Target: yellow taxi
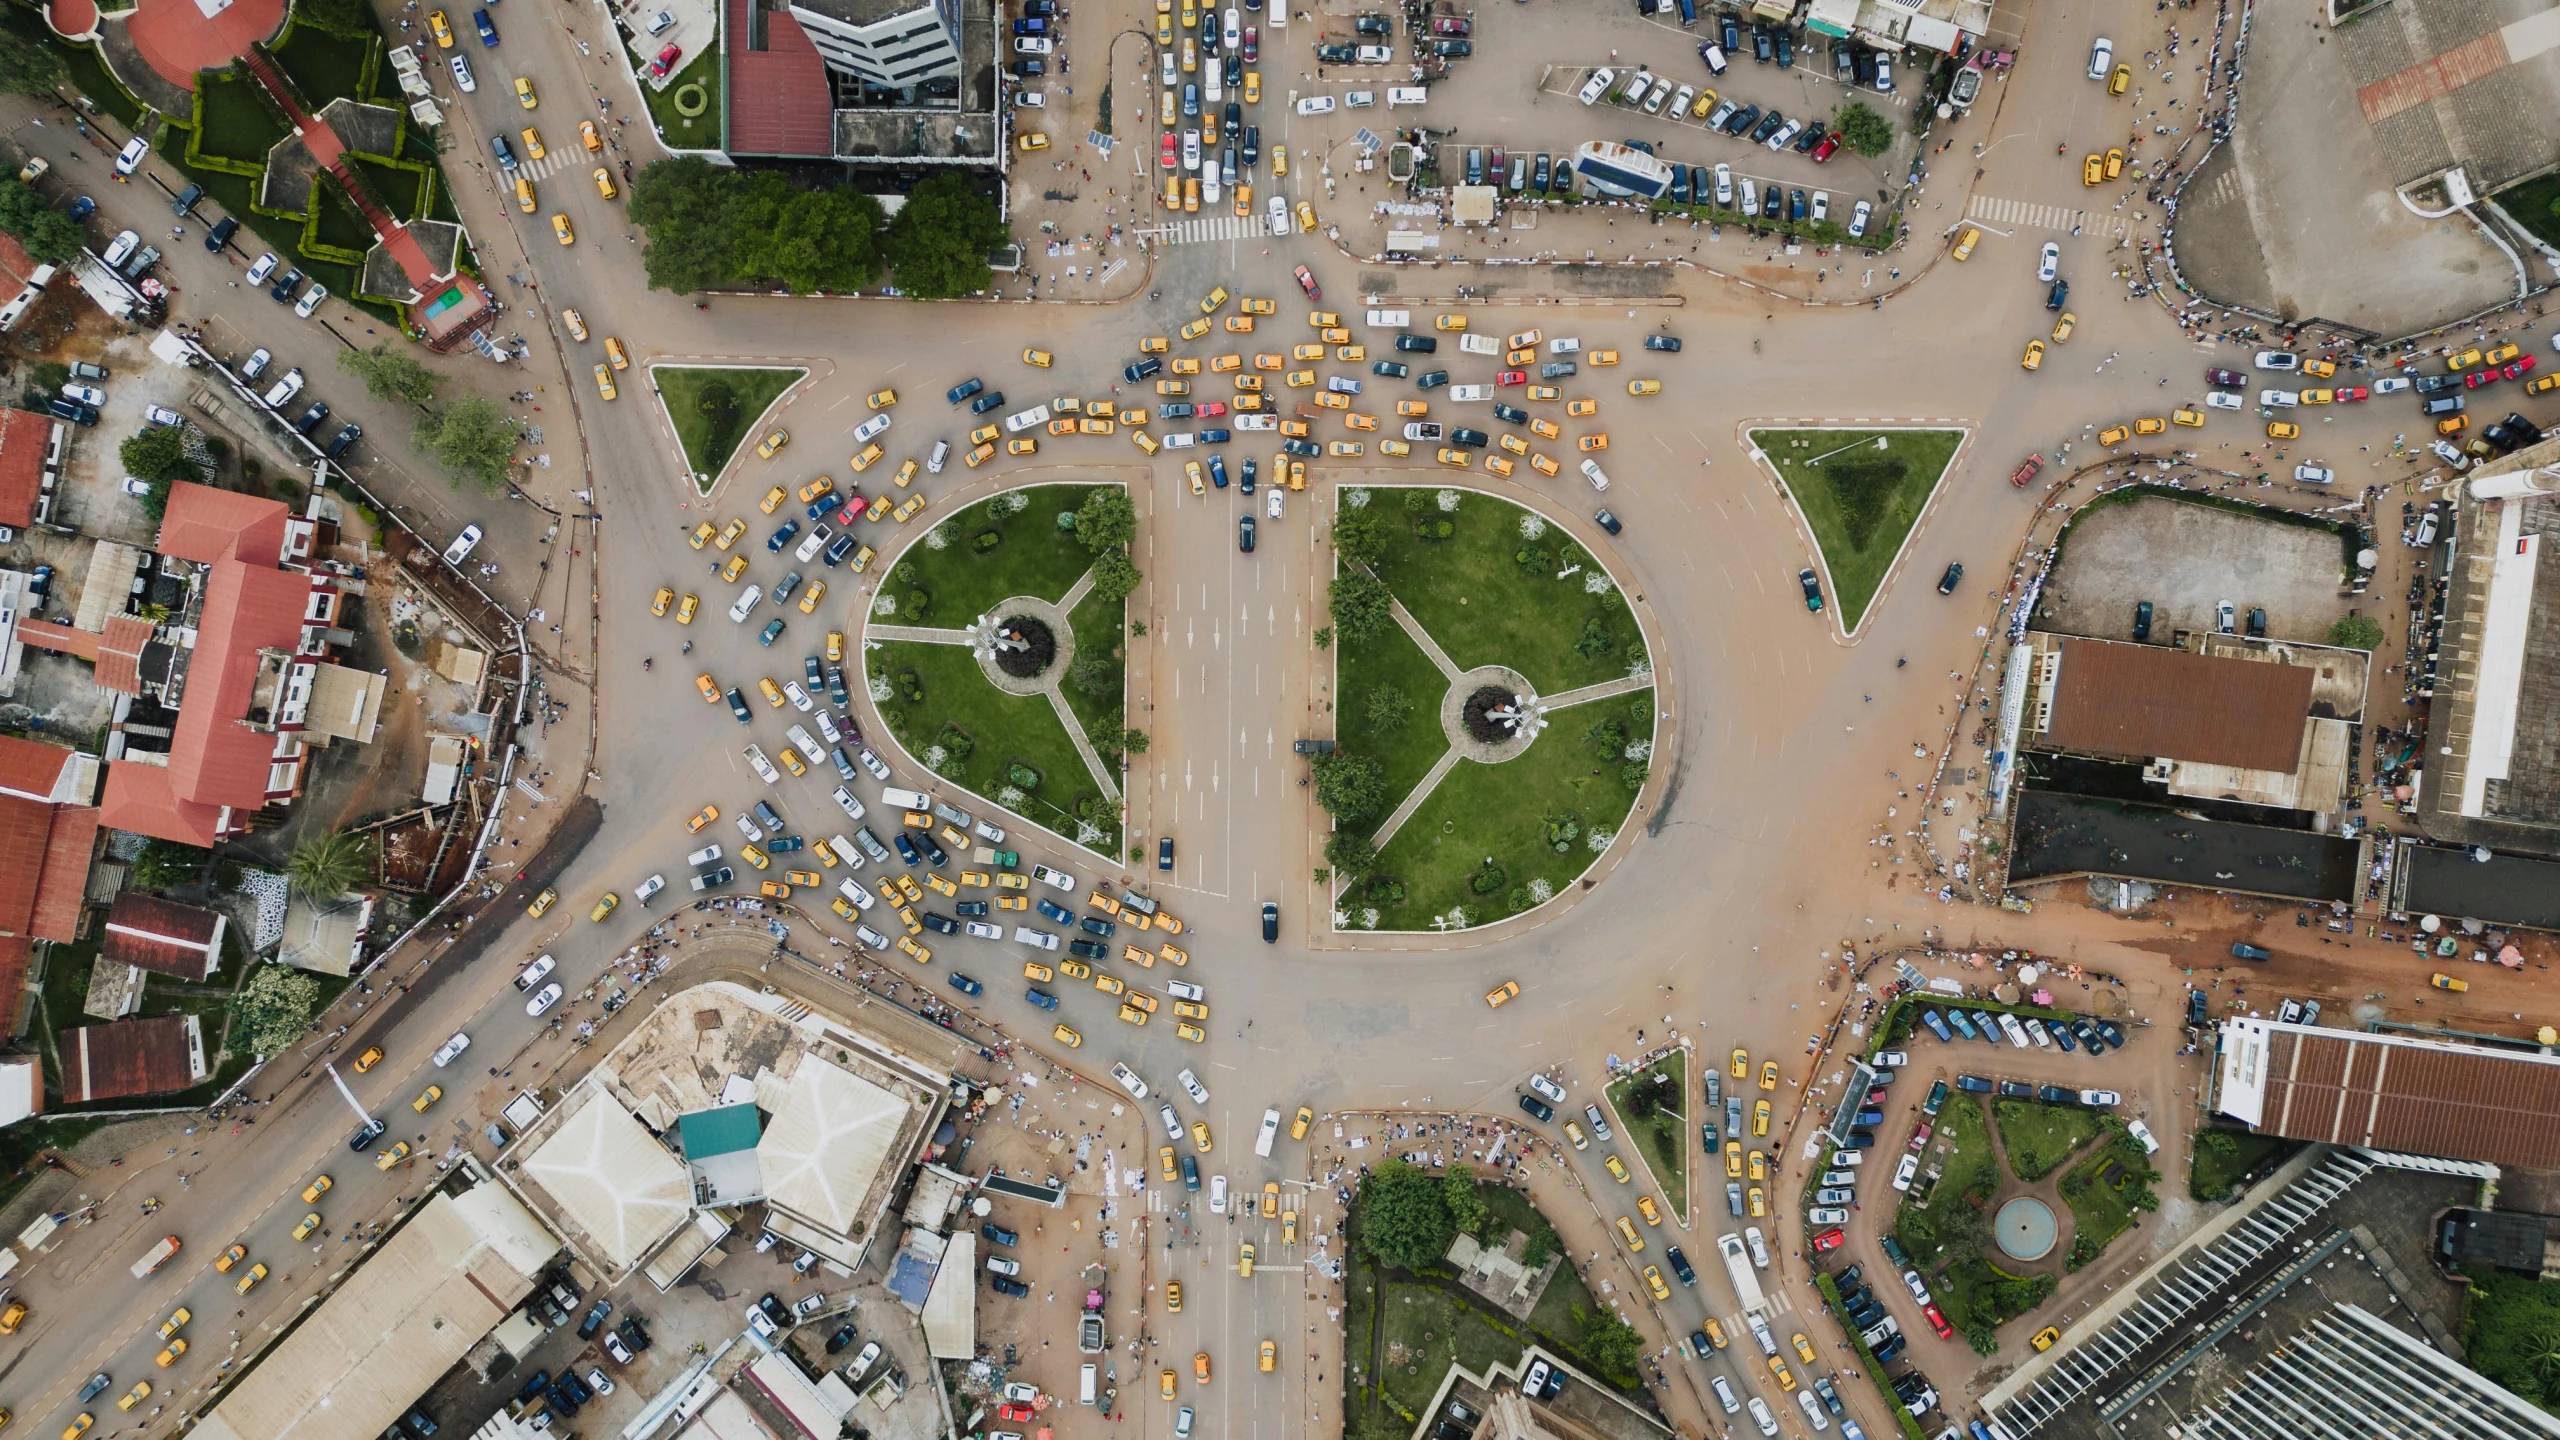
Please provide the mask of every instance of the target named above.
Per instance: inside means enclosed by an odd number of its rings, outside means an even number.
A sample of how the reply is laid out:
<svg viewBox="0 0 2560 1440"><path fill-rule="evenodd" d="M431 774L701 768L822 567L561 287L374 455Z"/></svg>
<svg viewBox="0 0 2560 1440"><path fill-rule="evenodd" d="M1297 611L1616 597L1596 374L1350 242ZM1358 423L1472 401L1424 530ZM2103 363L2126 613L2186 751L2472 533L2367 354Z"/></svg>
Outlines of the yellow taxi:
<svg viewBox="0 0 2560 1440"><path fill-rule="evenodd" d="M574 308L566 308L561 312L563 322L574 340L583 343L589 338L589 333L580 311Z"/></svg>
<svg viewBox="0 0 2560 1440"><path fill-rule="evenodd" d="M779 707L787 702L778 685L769 677L761 677L758 682L758 688L770 706Z"/></svg>
<svg viewBox="0 0 2560 1440"><path fill-rule="evenodd" d="M608 170L600 165L591 171L591 178L602 198L609 200L616 198L618 192Z"/></svg>
<svg viewBox="0 0 2560 1440"><path fill-rule="evenodd" d="M1950 252L1953 260L1960 262L1967 260L1973 252L1981 236L1980 228L1968 226L1961 234Z"/></svg>
<svg viewBox="0 0 2560 1440"><path fill-rule="evenodd" d="M773 485L759 502L759 509L766 514L773 514L787 499L790 493L786 487L779 485Z"/></svg>
<svg viewBox="0 0 2560 1440"><path fill-rule="evenodd" d="M454 42L446 12L439 9L430 11L427 18L435 45L439 48L451 48Z"/></svg>
<svg viewBox="0 0 2560 1440"><path fill-rule="evenodd" d="M1645 1242L1633 1223L1625 1216L1615 1217L1614 1223L1624 1242L1631 1251L1640 1252L1645 1248Z"/></svg>
<svg viewBox="0 0 2560 1440"><path fill-rule="evenodd" d="M538 101L533 83L528 78L518 77L514 83L515 92L523 109L530 110L537 108Z"/></svg>
<svg viewBox="0 0 2560 1440"><path fill-rule="evenodd" d="M610 367L604 363L598 363L593 366L593 374L597 388L602 399L606 401L612 401L618 398L618 390L613 379Z"/></svg>
<svg viewBox="0 0 2560 1440"><path fill-rule="evenodd" d="M1560 399L1560 391L1557 387L1549 385L1531 385L1526 388L1525 398L1534 402L1552 402Z"/></svg>
<svg viewBox="0 0 2560 1440"><path fill-rule="evenodd" d="M869 408L874 411L890 408L898 402L898 396L894 388L886 388L870 393L866 398Z"/></svg>
<svg viewBox="0 0 2560 1440"><path fill-rule="evenodd" d="M1603 1166L1617 1183L1626 1184L1630 1182L1631 1176L1624 1164L1615 1154L1604 1157Z"/></svg>
<svg viewBox="0 0 2560 1440"><path fill-rule="evenodd" d="M822 579L811 582L797 605L801 613L814 615L827 590L827 583Z"/></svg>
<svg viewBox="0 0 2560 1440"><path fill-rule="evenodd" d="M1400 458L1410 457L1411 451L1410 444L1402 439L1388 438L1378 441L1378 448L1382 455Z"/></svg>
<svg viewBox="0 0 2560 1440"><path fill-rule="evenodd" d="M1169 348L1169 339L1163 336L1150 336L1142 339L1139 347L1142 354L1165 354Z"/></svg>
<svg viewBox="0 0 2560 1440"><path fill-rule="evenodd" d="M1081 1047L1082 1039L1080 1033L1061 1022L1053 1028L1053 1040L1069 1048Z"/></svg>
<svg viewBox="0 0 2560 1440"><path fill-rule="evenodd" d="M747 530L747 522L734 518L724 524L716 539L716 548L726 552Z"/></svg>
<svg viewBox="0 0 2560 1440"><path fill-rule="evenodd" d="M654 616L665 616L673 601L674 593L671 587L661 586L656 590L651 603L651 611Z"/></svg>
<svg viewBox="0 0 2560 1440"><path fill-rule="evenodd" d="M1588 356L1589 363L1595 366L1614 366L1620 362L1620 354L1617 350L1604 348L1591 351Z"/></svg>
<svg viewBox="0 0 2560 1440"><path fill-rule="evenodd" d="M1626 387L1628 395L1638 397L1660 395L1662 386L1658 380L1645 379L1628 381Z"/></svg>
<svg viewBox="0 0 2560 1440"><path fill-rule="evenodd" d="M1771 1104L1767 1099L1756 1100L1752 1120L1752 1134L1756 1137L1764 1137L1768 1134L1771 1116Z"/></svg>
<svg viewBox="0 0 2560 1440"><path fill-rule="evenodd" d="M1018 137L1018 149L1024 153L1047 149L1049 141L1046 133L1036 132L1029 132Z"/></svg>
<svg viewBox="0 0 2560 1440"><path fill-rule="evenodd" d="M548 887L528 905L527 913L530 918L541 918L557 900L558 894L556 887Z"/></svg>
<svg viewBox="0 0 2560 1440"><path fill-rule="evenodd" d="M2039 368L2046 352L2045 342L2041 339L2032 339L2027 344L2020 363L2023 369L2033 371Z"/></svg>
<svg viewBox="0 0 2560 1440"><path fill-rule="evenodd" d="M2448 373L2458 373L2483 363L2485 354L2481 349L2474 347L2463 351L2447 359Z"/></svg>
<svg viewBox="0 0 2560 1440"><path fill-rule="evenodd" d="M1773 1059L1764 1062L1760 1072L1758 1088L1764 1091L1773 1091L1777 1088L1780 1070L1778 1062Z"/></svg>
<svg viewBox="0 0 2560 1440"><path fill-rule="evenodd" d="M1730 1070L1730 1077L1738 1081L1747 1078L1749 1071L1748 1053L1746 1049L1738 1047L1731 1053Z"/></svg>
<svg viewBox="0 0 2560 1440"><path fill-rule="evenodd" d="M1643 1271L1643 1275L1650 1289L1657 1300L1666 1300L1670 1298L1671 1292L1664 1280L1658 1266L1647 1265Z"/></svg>
<svg viewBox="0 0 2560 1440"><path fill-rule="evenodd" d="M1560 475L1560 466L1550 457L1541 453L1530 456L1530 464L1541 473L1552 478Z"/></svg>
<svg viewBox="0 0 2560 1440"><path fill-rule="evenodd" d="M2302 370L2305 374L2317 378L2334 378L2337 366L2331 361L2319 358L2312 358L2303 362ZM2521 352L2517 345L2510 343L2491 350L2485 358L2485 363L2493 366L2502 364L2517 357Z"/></svg>
<svg viewBox="0 0 2560 1440"><path fill-rule="evenodd" d="M2093 187L2103 183L2105 176L2105 160L2101 154L2093 152L2084 157L2083 172L2083 185Z"/></svg>
<svg viewBox="0 0 2560 1440"><path fill-rule="evenodd" d="M2170 418L2173 424L2185 427L2202 427L2205 423L2205 416L2199 411L2182 407L2173 410Z"/></svg>
<svg viewBox="0 0 2560 1440"><path fill-rule="evenodd" d="M2167 426L2166 421L2159 417L2141 417L2134 423L2134 434L2139 435L2154 435L2165 433Z"/></svg>
<svg viewBox="0 0 2560 1440"><path fill-rule="evenodd" d="M856 473L862 473L885 457L885 450L875 441L866 445L863 450L849 459L849 467Z"/></svg>
<svg viewBox="0 0 2560 1440"><path fill-rule="evenodd" d="M1312 368L1291 371L1284 377L1286 385L1291 388L1310 388L1316 383L1317 377L1316 373Z"/></svg>
<svg viewBox="0 0 2560 1440"><path fill-rule="evenodd" d="M1437 449L1434 457L1438 463L1452 468L1467 469L1471 464L1471 456L1464 450L1444 446Z"/></svg>
<svg viewBox="0 0 2560 1440"><path fill-rule="evenodd" d="M1171 373L1178 376L1190 376L1202 373L1203 361L1200 357L1187 357L1174 358L1170 368Z"/></svg>
<svg viewBox="0 0 2560 1440"><path fill-rule="evenodd" d="M591 922L600 923L616 909L620 903L618 894L608 891L602 897L590 913Z"/></svg>
<svg viewBox="0 0 2560 1440"><path fill-rule="evenodd" d="M748 558L744 553L731 556L718 573L725 582L734 583L745 574L748 564Z"/></svg>
<svg viewBox="0 0 2560 1440"><path fill-rule="evenodd" d="M1313 232L1317 227L1317 217L1310 201L1302 200L1297 204L1295 213L1301 233Z"/></svg>
<svg viewBox="0 0 2560 1440"><path fill-rule="evenodd" d="M2131 437L2131 431L2128 426L2117 424L2102 430L2097 438L2100 445L2112 447L2123 443Z"/></svg>
<svg viewBox="0 0 2560 1440"><path fill-rule="evenodd" d="M784 428L777 427L761 439L757 446L757 453L760 458L770 459L788 445L790 439L789 432Z"/></svg>
<svg viewBox="0 0 2560 1440"><path fill-rule="evenodd" d="M1586 452L1604 451L1609 448L1609 436L1604 432L1581 436L1577 442L1578 448Z"/></svg>
<svg viewBox="0 0 2560 1440"><path fill-rule="evenodd" d="M1199 303L1200 312L1204 316L1212 315L1230 299L1230 293L1222 284L1213 288Z"/></svg>
<svg viewBox="0 0 2560 1440"><path fill-rule="evenodd" d="M1183 340L1188 341L1196 340L1210 333L1214 323L1206 316L1188 322L1181 327L1178 333Z"/></svg>
<svg viewBox="0 0 2560 1440"><path fill-rule="evenodd" d="M1052 352L1036 348L1026 347L1022 353L1023 363L1040 368L1051 368L1053 363Z"/></svg>
<svg viewBox="0 0 2560 1440"><path fill-rule="evenodd" d="M567 217L563 214L555 213L551 218L551 225L557 242L564 247L574 245L575 239L573 230Z"/></svg>
<svg viewBox="0 0 2560 1440"><path fill-rule="evenodd" d="M2119 148L2111 148L2106 151L2104 168L2105 178L2112 180L2119 178L2123 171L2125 163L2125 153Z"/></svg>
<svg viewBox="0 0 2560 1440"><path fill-rule="evenodd" d="M292 1230L292 1239L298 1242L306 1239L320 1228L322 1221L317 1211L308 1213Z"/></svg>
<svg viewBox="0 0 2560 1440"><path fill-rule="evenodd" d="M1357 457L1365 454L1365 444L1361 442L1336 440L1328 443L1327 454L1336 457Z"/></svg>
<svg viewBox="0 0 2560 1440"><path fill-rule="evenodd" d="M1008 454L1016 456L1026 456L1036 454L1038 449L1037 440L1029 436L1020 436L1007 441L1006 450Z"/></svg>
<svg viewBox="0 0 2560 1440"><path fill-rule="evenodd" d="M2050 335L2051 340L2057 344L2067 342L2076 326L2076 316L2073 312L2064 311L2057 318Z"/></svg>
<svg viewBox="0 0 2560 1440"><path fill-rule="evenodd" d="M1243 74L1243 98L1245 105L1259 104L1261 85L1258 70L1249 69Z"/></svg>
<svg viewBox="0 0 2560 1440"><path fill-rule="evenodd" d="M1283 144L1273 146L1272 156L1274 177L1285 178L1289 170L1289 156L1287 146Z"/></svg>

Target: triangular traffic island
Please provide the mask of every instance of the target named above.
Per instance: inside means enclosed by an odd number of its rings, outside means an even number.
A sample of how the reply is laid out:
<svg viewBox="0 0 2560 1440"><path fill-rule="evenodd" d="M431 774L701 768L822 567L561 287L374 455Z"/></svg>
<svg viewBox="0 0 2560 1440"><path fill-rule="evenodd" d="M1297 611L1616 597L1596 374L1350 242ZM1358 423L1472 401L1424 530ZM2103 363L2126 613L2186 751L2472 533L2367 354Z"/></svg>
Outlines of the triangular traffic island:
<svg viewBox="0 0 2560 1440"><path fill-rule="evenodd" d="M657 364L648 367L652 388L680 445L691 481L699 493L708 494L740 447L760 442L776 430L767 414L809 371L804 367L717 366Z"/></svg>
<svg viewBox="0 0 2560 1440"><path fill-rule="evenodd" d="M1824 588L1843 634L1855 635L1970 434L1964 428L1880 425L1759 428L1744 431L1753 455L1771 468L1816 545Z"/></svg>

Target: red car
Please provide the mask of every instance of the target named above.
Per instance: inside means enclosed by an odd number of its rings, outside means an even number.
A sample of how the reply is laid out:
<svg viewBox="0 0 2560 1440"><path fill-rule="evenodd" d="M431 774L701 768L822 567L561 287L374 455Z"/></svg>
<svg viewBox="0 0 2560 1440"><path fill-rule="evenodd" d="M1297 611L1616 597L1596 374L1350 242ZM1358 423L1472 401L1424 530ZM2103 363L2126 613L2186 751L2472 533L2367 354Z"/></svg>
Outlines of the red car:
<svg viewBox="0 0 2560 1440"><path fill-rule="evenodd" d="M2503 372L2497 369L2484 369L2467 372L2462 378L2465 389L2476 389L2495 382L2503 377Z"/></svg>
<svg viewBox="0 0 2560 1440"><path fill-rule="evenodd" d="M2335 392L2335 403L2352 403L2361 402L2369 398L2370 392L2365 386L2339 387Z"/></svg>
<svg viewBox="0 0 2560 1440"><path fill-rule="evenodd" d="M1823 1253L1840 1247L1845 1241L1845 1234L1842 1229L1835 1227L1816 1234L1813 1242L1817 1253Z"/></svg>
<svg viewBox="0 0 2560 1440"><path fill-rule="evenodd" d="M2205 371L2205 377L2208 383L2215 386L2236 387L2245 387L2249 381L2244 374L2226 369L2209 367Z"/></svg>
<svg viewBox="0 0 2560 1440"><path fill-rule="evenodd" d="M1242 59L1249 64L1258 60L1258 27L1247 25L1242 30Z"/></svg>
<svg viewBox="0 0 2560 1440"><path fill-rule="evenodd" d="M650 64L649 72L653 78L662 78L668 74L681 53L681 47L671 43L661 51Z"/></svg>
<svg viewBox="0 0 2560 1440"><path fill-rule="evenodd" d="M2044 457L2039 453L2033 453L2015 470L2010 478L2010 482L2013 486L2022 488L2029 484L2045 465Z"/></svg>
<svg viewBox="0 0 2560 1440"><path fill-rule="evenodd" d="M1467 19L1452 17L1442 17L1434 20L1432 26L1433 33L1438 35L1464 37L1471 33L1471 24Z"/></svg>
<svg viewBox="0 0 2560 1440"><path fill-rule="evenodd" d="M2536 356L2528 354L2506 366L2501 372L2505 378L2512 380L2518 379L2533 370L2537 360Z"/></svg>
<svg viewBox="0 0 2560 1440"><path fill-rule="evenodd" d="M1160 159L1162 167L1169 170L1177 168L1179 161L1179 149L1178 138L1173 132L1167 132L1162 138L1160 150Z"/></svg>
<svg viewBox="0 0 2560 1440"><path fill-rule="evenodd" d="M1953 1329L1940 1310L1933 1302L1923 1306L1924 1314L1938 1336L1943 1339L1953 1337Z"/></svg>
<svg viewBox="0 0 2560 1440"><path fill-rule="evenodd" d="M1841 136L1836 132L1826 135L1811 152L1811 157L1815 163L1825 163L1838 149L1842 142Z"/></svg>
<svg viewBox="0 0 2560 1440"><path fill-rule="evenodd" d="M1910 1142L1909 1148L1915 1152L1924 1148L1933 1131L1933 1121L1924 1120L1917 1128Z"/></svg>
<svg viewBox="0 0 2560 1440"><path fill-rule="evenodd" d="M840 526L849 525L867 513L870 503L867 496L855 493L840 511L836 517L835 523Z"/></svg>
<svg viewBox="0 0 2560 1440"><path fill-rule="evenodd" d="M1010 1423L1026 1423L1036 1419L1037 1412L1032 1406L1022 1404L1008 1403L1000 1407L998 1419Z"/></svg>
<svg viewBox="0 0 2560 1440"><path fill-rule="evenodd" d="M1227 412L1227 405L1220 401L1208 401L1197 405L1196 414L1204 418L1224 416Z"/></svg>
<svg viewBox="0 0 2560 1440"><path fill-rule="evenodd" d="M1501 371L1497 376L1497 384L1503 386L1517 386L1526 384L1527 378L1525 370L1513 369Z"/></svg>
<svg viewBox="0 0 2560 1440"><path fill-rule="evenodd" d="M1294 276L1307 298L1312 301L1321 299L1321 290L1310 269L1302 264L1294 267Z"/></svg>

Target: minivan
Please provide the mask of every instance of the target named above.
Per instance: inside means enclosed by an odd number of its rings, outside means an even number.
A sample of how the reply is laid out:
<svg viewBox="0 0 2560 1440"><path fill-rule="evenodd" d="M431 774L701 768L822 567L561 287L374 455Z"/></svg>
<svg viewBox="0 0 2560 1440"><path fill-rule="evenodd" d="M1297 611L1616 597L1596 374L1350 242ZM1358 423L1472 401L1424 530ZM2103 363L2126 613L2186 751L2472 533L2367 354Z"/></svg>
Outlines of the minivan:
<svg viewBox="0 0 2560 1440"><path fill-rule="evenodd" d="M1079 1400L1082 1405L1091 1406L1096 1403L1098 1382L1098 1367L1092 1363L1085 1363L1080 1367Z"/></svg>

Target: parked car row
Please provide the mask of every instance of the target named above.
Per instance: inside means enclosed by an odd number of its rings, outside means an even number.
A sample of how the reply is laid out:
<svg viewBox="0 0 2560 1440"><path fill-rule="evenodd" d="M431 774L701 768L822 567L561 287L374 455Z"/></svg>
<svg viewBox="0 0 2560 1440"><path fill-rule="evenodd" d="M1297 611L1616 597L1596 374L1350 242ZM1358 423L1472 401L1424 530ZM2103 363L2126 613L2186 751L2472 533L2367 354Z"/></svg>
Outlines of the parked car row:
<svg viewBox="0 0 2560 1440"><path fill-rule="evenodd" d="M2005 1011L1975 1010L1969 1013L1955 1006L1946 1006L1943 1015L1938 1007L1930 1006L1921 1009L1920 1021L1941 1039L1952 1043L1960 1032L1966 1040L1981 1039L1997 1046L2004 1037L2016 1048L2058 1048L2067 1053L2083 1048L2094 1057L2125 1044L2124 1032L2110 1020L2076 1017L2048 1022L2035 1016L2024 1017Z"/></svg>

